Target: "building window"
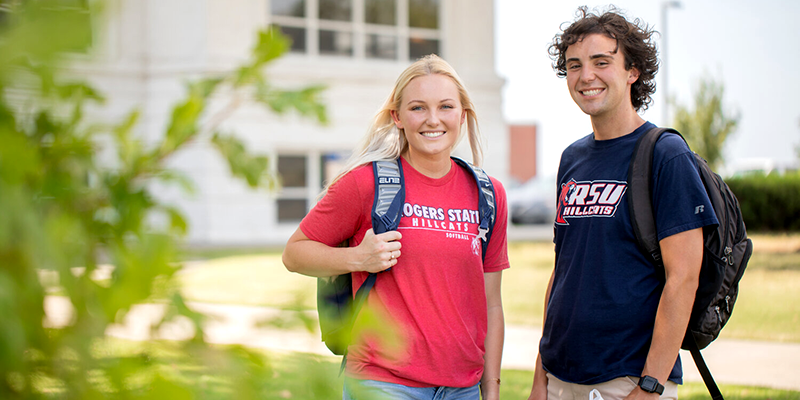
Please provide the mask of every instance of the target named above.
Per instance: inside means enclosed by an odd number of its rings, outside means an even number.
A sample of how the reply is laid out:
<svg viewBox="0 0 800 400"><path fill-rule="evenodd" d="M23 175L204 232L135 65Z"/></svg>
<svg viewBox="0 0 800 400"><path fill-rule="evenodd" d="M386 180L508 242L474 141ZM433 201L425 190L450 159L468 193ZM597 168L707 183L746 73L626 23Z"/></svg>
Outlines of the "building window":
<svg viewBox="0 0 800 400"><path fill-rule="evenodd" d="M293 222L301 220L305 215L308 209L306 191L306 187L308 186L307 157L303 155L279 155L277 163L278 165L278 172L281 178L282 186L280 197L277 201L277 219L279 223L284 222Z"/></svg>
<svg viewBox="0 0 800 400"><path fill-rule="evenodd" d="M318 0L319 19L323 20L344 21L352 21L352 0Z"/></svg>
<svg viewBox="0 0 800 400"><path fill-rule="evenodd" d="M279 223L298 223L307 213L313 205L318 195L324 186L333 179L340 170L348 154L343 152L309 152L305 154L278 154L277 159L277 169L281 178L282 188L276 203L277 214L276 218Z"/></svg>
<svg viewBox="0 0 800 400"><path fill-rule="evenodd" d="M305 17L305 0L271 0L271 12L273 16L282 16L297 17L301 18Z"/></svg>
<svg viewBox="0 0 800 400"><path fill-rule="evenodd" d="M383 59L397 59L398 52L397 49L398 42L396 37L388 35L369 34L366 38L367 42L366 49L366 58Z"/></svg>
<svg viewBox="0 0 800 400"><path fill-rule="evenodd" d="M370 24L394 26L398 24L397 17L397 8L395 0L365 0L365 23Z"/></svg>
<svg viewBox="0 0 800 400"><path fill-rule="evenodd" d="M319 50L320 54L329 55L333 55L352 56L353 52L353 35L349 32L342 32L330 30L319 30Z"/></svg>
<svg viewBox="0 0 800 400"><path fill-rule="evenodd" d="M429 54L434 53L439 54L439 44L438 40L425 39L421 38L410 38L409 41L409 50L410 58L414 60Z"/></svg>
<svg viewBox="0 0 800 400"><path fill-rule="evenodd" d="M414 60L428 54L441 52L441 0L266 0L270 2L271 23L292 39L291 52L312 55L391 60Z"/></svg>

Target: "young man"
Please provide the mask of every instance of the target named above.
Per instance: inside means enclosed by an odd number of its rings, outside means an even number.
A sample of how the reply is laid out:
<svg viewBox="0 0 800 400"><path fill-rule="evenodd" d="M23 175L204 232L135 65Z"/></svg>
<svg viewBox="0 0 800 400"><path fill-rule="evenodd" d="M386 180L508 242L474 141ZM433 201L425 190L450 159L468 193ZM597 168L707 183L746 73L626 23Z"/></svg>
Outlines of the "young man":
<svg viewBox="0 0 800 400"><path fill-rule="evenodd" d="M702 227L718 223L690 152L681 138L675 135L664 135L655 147L653 170L653 201L657 230L665 266L663 271L657 270L638 249L631 223L626 194L628 169L637 139L654 125L642 119L638 112L647 109L655 89L654 78L658 65L656 50L648 27L628 21L614 9L601 14L590 13L584 6L575 21L553 40L550 50L558 76L566 77L568 89L577 106L591 118L593 132L572 144L563 152L558 172L559 196L554 238L556 258L546 297L543 333L530 399L588 399L592 390L597 389L604 399L649 399L677 397L677 384L682 383L682 371L678 353L687 326L697 287L703 251Z"/></svg>

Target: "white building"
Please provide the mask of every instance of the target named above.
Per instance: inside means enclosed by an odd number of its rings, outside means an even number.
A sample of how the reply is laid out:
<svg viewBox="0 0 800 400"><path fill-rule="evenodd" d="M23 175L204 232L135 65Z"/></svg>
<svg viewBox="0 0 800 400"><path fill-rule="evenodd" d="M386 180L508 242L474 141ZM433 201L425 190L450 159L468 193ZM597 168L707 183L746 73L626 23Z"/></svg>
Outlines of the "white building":
<svg viewBox="0 0 800 400"><path fill-rule="evenodd" d="M484 167L492 175L502 180L509 179L508 132L501 111L501 81L495 70L494 37L494 5L492 0L111 0L105 10L110 18L98 25L94 52L98 59L80 69L109 100L103 115L117 121L136 106L143 112L139 132L148 139L162 134L173 104L184 96L184 83L190 79L231 69L248 56L258 30L274 23L295 40L291 53L278 60L267 72L271 83L292 89L319 83L328 87L323 94L331 124L324 126L292 114L278 116L264 111L261 107L247 106L235 113L225 126L245 140L252 152L268 154L284 176L284 188L278 193L253 192L229 174L227 165L208 144L200 141L173 160L196 184L197 194L177 201L190 220L189 242L196 245L271 245L284 243L320 192L328 162L350 151L365 132L373 116L388 95L397 76L414 58L435 51L455 67L470 91L478 113L481 128L488 144ZM458 154L470 158L465 141Z"/></svg>

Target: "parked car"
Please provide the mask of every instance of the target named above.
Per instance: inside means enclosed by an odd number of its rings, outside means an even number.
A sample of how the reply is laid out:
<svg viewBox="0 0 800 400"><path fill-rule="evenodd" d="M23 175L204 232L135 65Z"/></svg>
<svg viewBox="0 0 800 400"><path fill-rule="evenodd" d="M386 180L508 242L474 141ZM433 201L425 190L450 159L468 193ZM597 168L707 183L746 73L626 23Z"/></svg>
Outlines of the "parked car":
<svg viewBox="0 0 800 400"><path fill-rule="evenodd" d="M554 222L556 210L556 177L552 175L546 176L539 176L532 178L520 185L507 190L508 205L510 212L510 219L513 224L550 224Z"/></svg>

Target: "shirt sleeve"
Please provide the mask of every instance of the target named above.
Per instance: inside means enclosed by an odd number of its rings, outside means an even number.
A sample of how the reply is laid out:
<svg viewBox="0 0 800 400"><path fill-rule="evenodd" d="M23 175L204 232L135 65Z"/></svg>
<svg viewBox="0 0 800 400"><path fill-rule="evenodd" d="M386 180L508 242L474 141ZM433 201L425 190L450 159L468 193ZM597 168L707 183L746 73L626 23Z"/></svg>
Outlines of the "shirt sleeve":
<svg viewBox="0 0 800 400"><path fill-rule="evenodd" d="M659 240L686 231L706 226L718 224L717 218L699 174L694 156L681 138L676 135L666 135L657 142L654 160L654 175L653 202Z"/></svg>

